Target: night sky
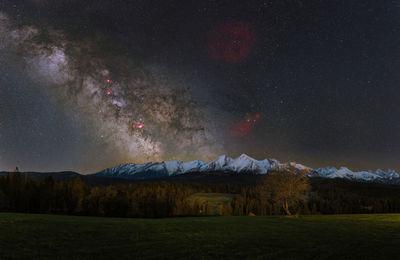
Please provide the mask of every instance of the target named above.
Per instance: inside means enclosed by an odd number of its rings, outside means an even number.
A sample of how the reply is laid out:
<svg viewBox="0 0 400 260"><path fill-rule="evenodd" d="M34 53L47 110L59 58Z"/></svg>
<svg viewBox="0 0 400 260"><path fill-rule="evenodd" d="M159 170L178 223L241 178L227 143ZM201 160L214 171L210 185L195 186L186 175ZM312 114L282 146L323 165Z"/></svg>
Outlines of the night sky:
<svg viewBox="0 0 400 260"><path fill-rule="evenodd" d="M295 161L311 167L346 166L354 170L380 168L400 171L400 1L348 0L193 1L143 0L37 0L17 1L0 0L0 170L12 170L17 166L24 171L51 171L72 170L84 173L90 173L126 162L142 163L151 160L211 160L222 154L234 157L244 153L257 159L274 158L284 162Z"/></svg>

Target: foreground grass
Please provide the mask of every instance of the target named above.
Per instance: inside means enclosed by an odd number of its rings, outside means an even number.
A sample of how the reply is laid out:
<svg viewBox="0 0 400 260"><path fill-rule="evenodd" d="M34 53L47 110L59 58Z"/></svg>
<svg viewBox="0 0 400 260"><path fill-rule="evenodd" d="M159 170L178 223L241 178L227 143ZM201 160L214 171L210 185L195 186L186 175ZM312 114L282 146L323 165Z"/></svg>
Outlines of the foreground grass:
<svg viewBox="0 0 400 260"><path fill-rule="evenodd" d="M270 258L311 259L398 259L400 244L400 214L368 215L303 216L299 218L275 217L222 217L147 219L131 219L84 217L26 214L0 213L0 259L19 258L96 259L100 258L135 259L151 258L174 259L204 259L237 258L260 259Z"/></svg>

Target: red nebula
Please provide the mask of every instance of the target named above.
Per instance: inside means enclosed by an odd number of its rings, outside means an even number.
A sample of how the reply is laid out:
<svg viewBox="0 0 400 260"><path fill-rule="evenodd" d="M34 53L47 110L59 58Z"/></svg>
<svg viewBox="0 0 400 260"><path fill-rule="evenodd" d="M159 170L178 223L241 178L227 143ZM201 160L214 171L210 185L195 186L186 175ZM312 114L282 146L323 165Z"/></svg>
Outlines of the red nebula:
<svg viewBox="0 0 400 260"><path fill-rule="evenodd" d="M255 31L253 27L250 23L240 22L226 22L218 26L211 31L209 36L208 45L210 56L217 60L223 61L231 63L238 63L244 61L250 54L254 46L255 42Z"/></svg>
<svg viewBox="0 0 400 260"><path fill-rule="evenodd" d="M112 81L110 79L106 79L106 83L111 83Z"/></svg>
<svg viewBox="0 0 400 260"><path fill-rule="evenodd" d="M243 137L249 134L255 126L259 119L261 119L261 115L258 113L254 115L247 115L244 120L235 123L231 129L230 134L233 136L239 137Z"/></svg>
<svg viewBox="0 0 400 260"><path fill-rule="evenodd" d="M112 93L112 91L111 90L107 90L106 93L107 95L111 95Z"/></svg>
<svg viewBox="0 0 400 260"><path fill-rule="evenodd" d="M134 128L138 129L142 129L144 126L144 124L142 123L138 123L140 124L136 124L135 123Z"/></svg>

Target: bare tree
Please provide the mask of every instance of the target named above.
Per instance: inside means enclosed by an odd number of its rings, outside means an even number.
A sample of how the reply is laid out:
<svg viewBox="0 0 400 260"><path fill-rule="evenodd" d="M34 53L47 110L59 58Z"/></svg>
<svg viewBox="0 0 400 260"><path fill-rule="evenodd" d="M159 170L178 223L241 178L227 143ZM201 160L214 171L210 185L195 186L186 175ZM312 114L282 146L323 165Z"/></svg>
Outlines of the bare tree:
<svg viewBox="0 0 400 260"><path fill-rule="evenodd" d="M259 184L259 190L261 199L266 200L273 205L278 207L282 209L286 215L292 215L299 212L301 210L301 206L306 204L309 198L310 186L308 179L304 172L299 172L287 171L281 172L277 171L271 173L266 176L262 177Z"/></svg>

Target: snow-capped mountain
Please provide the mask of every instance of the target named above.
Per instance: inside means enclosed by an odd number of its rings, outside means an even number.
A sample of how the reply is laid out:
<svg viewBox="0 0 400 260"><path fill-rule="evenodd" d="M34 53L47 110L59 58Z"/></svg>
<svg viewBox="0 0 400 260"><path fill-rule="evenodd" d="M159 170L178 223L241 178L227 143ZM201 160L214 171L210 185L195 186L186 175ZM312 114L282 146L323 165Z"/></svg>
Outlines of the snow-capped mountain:
<svg viewBox="0 0 400 260"><path fill-rule="evenodd" d="M271 171L276 170L281 170L293 168L310 172L312 169L302 165L293 163L283 164L274 159L265 159L261 161L252 158L244 154L234 159L223 155L208 163L201 160L197 160L186 162L179 161L155 162L151 162L143 164L125 164L115 167L106 169L98 173L94 174L95 176L124 178L133 179L147 179L165 177L194 172L220 172L241 173L262 174L266 174Z"/></svg>
<svg viewBox="0 0 400 260"><path fill-rule="evenodd" d="M364 171L354 172L344 166L338 169L334 167L319 168L313 169L303 165L292 162L286 163L281 163L275 159L271 159L257 160L242 153L242 155L234 159L224 155L220 156L215 160L207 163L201 160L197 160L186 162L179 161L151 162L143 164L125 164L111 168L106 169L98 173L93 174L94 176L130 179L152 179L166 177L183 174L196 172L201 173L214 172L237 173L260 174L267 174L273 171L287 171L302 172L306 174L310 177L337 178L359 181L400 184L400 174L392 170L384 171L379 169L375 171Z"/></svg>
<svg viewBox="0 0 400 260"><path fill-rule="evenodd" d="M311 176L314 176L328 178L341 178L350 180L371 182L388 183L396 184L400 184L400 174L392 170L384 171L380 169L373 171L370 170L366 171L362 171L354 172L349 169L345 167L341 167L338 169L334 167L328 167L324 168L317 168L312 171Z"/></svg>

